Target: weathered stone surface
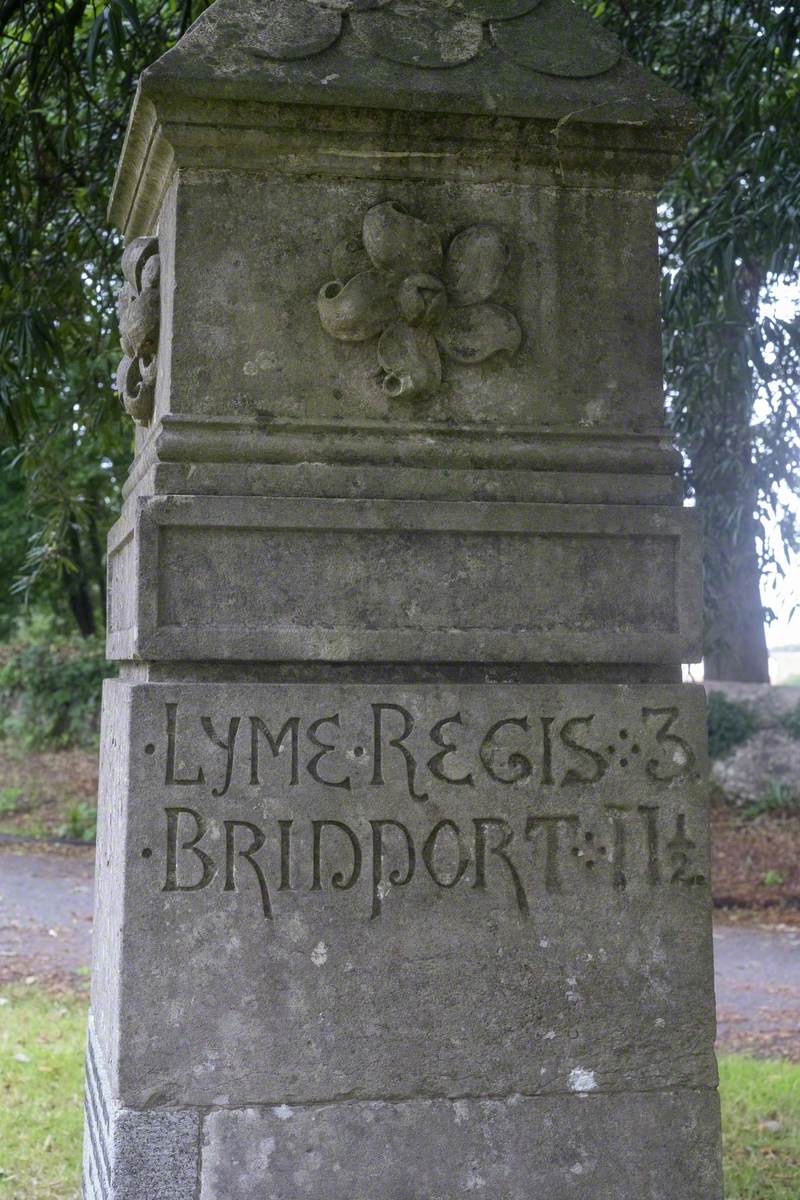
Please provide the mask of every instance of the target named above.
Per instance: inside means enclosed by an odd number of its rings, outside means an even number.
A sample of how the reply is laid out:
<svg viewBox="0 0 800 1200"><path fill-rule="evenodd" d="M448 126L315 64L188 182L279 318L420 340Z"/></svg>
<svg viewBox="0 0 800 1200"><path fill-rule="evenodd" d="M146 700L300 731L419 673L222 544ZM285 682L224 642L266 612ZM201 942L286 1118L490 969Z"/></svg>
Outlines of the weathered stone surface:
<svg viewBox="0 0 800 1200"><path fill-rule="evenodd" d="M328 1103L337 1099L567 1094L578 1071L589 1073L600 1092L713 1088L713 1003L705 798L701 739L702 689L693 687L276 685L113 685L113 702L130 714L131 764L114 829L126 847L121 938L120 1044L107 1050L118 1060L116 1093L122 1106ZM99 861L100 887L110 869ZM93 1006L108 1002L96 987Z"/></svg>
<svg viewBox="0 0 800 1200"><path fill-rule="evenodd" d="M722 1200L719 1155L713 1149L719 1117L716 1094L701 1090L607 1096L597 1093L541 1098L514 1096L503 1099L353 1103L294 1109L290 1107L211 1112L205 1120L200 1200L249 1200L255 1187L262 1200L293 1200L304 1196L334 1200L373 1200L378 1185L381 1193L391 1197L422 1196L435 1200L456 1200L468 1194L482 1200L526 1200L540 1196L558 1200Z"/></svg>
<svg viewBox="0 0 800 1200"><path fill-rule="evenodd" d="M450 183L292 177L272 170L256 175L184 171L175 189L176 227L170 322L170 392L160 394L160 412L250 419L257 428L278 419L296 422L299 436L305 421L396 421L487 428L494 426L560 428L644 433L662 425L659 293L654 233L654 197L628 192L606 193L464 181L455 193ZM338 340L325 330L318 309L319 290L332 282L332 253L342 240L359 241L365 214L390 208L391 199L435 231L438 249L489 221L509 247L509 261L490 297L522 330L522 342L481 361L448 359L442 386L430 392L424 404L386 393L372 337L387 325L389 313L371 304L378 327L366 325L363 340ZM364 313L367 281L352 279L334 301L341 306L358 285L357 312ZM395 269L411 274L424 268L409 252ZM305 435L306 453L319 453L319 442ZM226 236L219 238L219 213L224 211Z"/></svg>

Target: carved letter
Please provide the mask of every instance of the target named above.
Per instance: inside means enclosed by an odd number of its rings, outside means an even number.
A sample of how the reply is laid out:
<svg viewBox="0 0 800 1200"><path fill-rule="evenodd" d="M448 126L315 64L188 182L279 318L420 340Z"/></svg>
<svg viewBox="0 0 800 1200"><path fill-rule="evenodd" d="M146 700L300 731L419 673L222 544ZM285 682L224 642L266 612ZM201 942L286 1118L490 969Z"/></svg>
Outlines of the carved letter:
<svg viewBox="0 0 800 1200"><path fill-rule="evenodd" d="M226 877L223 891L236 891L235 866L237 857L235 847L235 832L237 827L248 830L252 835L252 841L248 849L238 850L238 856L247 861L254 870L260 889L264 918L271 919L272 913L268 887L262 869L253 857L264 845L265 835L259 827L247 821L239 820L226 820L224 823L226 835Z"/></svg>
<svg viewBox="0 0 800 1200"><path fill-rule="evenodd" d="M362 861L362 852L360 843L354 832L345 823L335 820L313 820L312 824L313 832L313 877L311 891L318 891L322 889L321 876L321 835L323 827L327 826L338 829L348 837L352 848L353 856L353 867L350 875L347 879L342 871L335 871L331 881L333 887L338 890L348 890L354 886L360 877Z"/></svg>
<svg viewBox="0 0 800 1200"><path fill-rule="evenodd" d="M676 820L676 834L667 844L667 848L670 852L673 869L670 879L670 883L681 883L691 886L706 884L705 874L695 872L691 864L692 852L697 848L695 843L686 833L686 814L679 813Z"/></svg>
<svg viewBox="0 0 800 1200"><path fill-rule="evenodd" d="M648 861L647 870L648 882L652 885L657 885L660 881L659 844L658 818L659 806L638 805L638 810L644 822Z"/></svg>
<svg viewBox="0 0 800 1200"><path fill-rule="evenodd" d="M574 815L563 814L540 816L530 816L526 824L525 837L530 840L538 827L543 827L546 833L545 890L552 893L560 893L563 889L559 867L560 849L560 827L563 823L577 829L578 817Z"/></svg>
<svg viewBox="0 0 800 1200"><path fill-rule="evenodd" d="M318 772L318 765L324 756L337 748L335 744L323 742L315 736L321 725L330 724L339 729L340 724L339 715L335 714L327 718L322 718L312 723L309 727L307 735L311 743L321 751L308 762L307 770L313 779L323 785L334 788L343 788L348 791L352 789L349 775L340 781L328 780L321 777Z"/></svg>
<svg viewBox="0 0 800 1200"><path fill-rule="evenodd" d="M439 886L445 889L453 888L461 879L469 866L469 857L464 848L458 826L451 820L442 820L434 826L424 843L422 850L423 861L433 881ZM458 858L456 867L452 878L446 881L437 874L435 866L436 843L440 833L445 829L451 830L455 837Z"/></svg>
<svg viewBox="0 0 800 1200"><path fill-rule="evenodd" d="M412 880L415 871L416 859L414 843L409 830L397 820L388 819L370 821L372 829L373 877L373 889L371 919L377 918L380 914L386 886L382 884L383 874L383 827L391 826L399 830L405 837L408 861L407 871L404 877L398 869L391 870L389 874L389 884L393 886L405 886Z"/></svg>
<svg viewBox="0 0 800 1200"><path fill-rule="evenodd" d="M233 764L236 737L240 721L239 717L230 718L229 731L227 742L217 738L211 719L205 716L200 719L202 728L212 743L227 753L227 758L225 780L222 789L212 788L212 795L216 797L224 796L229 788Z"/></svg>
<svg viewBox="0 0 800 1200"><path fill-rule="evenodd" d="M554 785L554 780L552 770L552 742L551 727L554 722L555 718L551 717L540 717L542 729L543 743L542 770L542 783L545 785Z"/></svg>
<svg viewBox="0 0 800 1200"><path fill-rule="evenodd" d="M458 747L452 742L446 740L443 736L443 729L450 724L464 725L460 712L451 717L440 720L432 727L430 735L435 745L441 747L441 752L434 755L428 762L428 767L432 775L437 779L448 784L474 786L474 781L472 773L456 778L447 775L444 771L444 761L448 755L457 751Z"/></svg>
<svg viewBox="0 0 800 1200"><path fill-rule="evenodd" d="M291 829L293 820L278 820L280 831L280 880L279 891L291 890Z"/></svg>
<svg viewBox="0 0 800 1200"><path fill-rule="evenodd" d="M696 757L693 749L683 738L670 732L680 714L678 707L652 708L644 707L642 711L643 720L647 723L651 717L665 718L656 733L656 742L669 752L670 761L675 762L676 753L679 760L674 771L660 772L658 760L652 759L647 762L646 771L648 778L660 782L668 782L691 775L695 767Z"/></svg>
<svg viewBox="0 0 800 1200"><path fill-rule="evenodd" d="M198 767L196 778L176 778L175 773L176 747L176 725L177 703L166 703L167 743L165 785L202 785L205 781L202 767Z"/></svg>
<svg viewBox="0 0 800 1200"><path fill-rule="evenodd" d="M499 752L499 748L493 744L493 740L500 729L506 726L516 726L526 732L530 729L527 718L509 718L498 721L488 731L480 747L480 759L485 769L492 779L498 782L510 784L519 782L529 777L532 772L531 762L526 756L519 752L514 752L509 755L507 764L510 770L509 775L505 776L498 773L495 769L495 760Z"/></svg>
<svg viewBox="0 0 800 1200"><path fill-rule="evenodd" d="M560 733L561 740L564 745L588 758L593 764L593 774L585 775L570 767L562 780L561 786L579 784L594 784L602 778L608 768L608 762L601 754L577 742L572 736L572 731L578 726L589 726L594 719L594 714L586 717L576 717L566 721L562 727Z"/></svg>
<svg viewBox="0 0 800 1200"><path fill-rule="evenodd" d="M206 824L201 814L191 808L177 807L167 807L165 811L167 818L167 865L164 892L187 891L201 890L210 884L216 875L217 867L210 855L198 848L198 844L206 834ZM180 850L191 852L202 865L202 874L200 880L193 884L182 885L177 883L178 827L181 815L189 817L195 821L196 834L181 843Z"/></svg>
<svg viewBox="0 0 800 1200"><path fill-rule="evenodd" d="M624 815L627 811L625 806L608 804L606 808L612 824L614 835L613 862L612 884L615 889L624 891L627 885L626 866L627 843Z"/></svg>
<svg viewBox="0 0 800 1200"><path fill-rule="evenodd" d="M374 766L372 780L373 785L384 785L383 770L383 742L382 719L384 712L397 712L403 717L404 729L400 736L389 739L388 745L401 753L405 762L409 795L415 800L426 801L429 793L416 793L415 788L416 761L404 744L414 729L414 722L410 713L401 706L387 703L372 704L373 714L373 757Z"/></svg>
<svg viewBox="0 0 800 1200"><path fill-rule="evenodd" d="M259 717L251 716L251 772L250 783L255 786L260 784L259 771L259 732L265 736L273 757L278 757L282 750L283 741L287 734L291 733L291 785L297 785L299 781L299 717L292 717L287 720L275 739L272 734Z"/></svg>
<svg viewBox="0 0 800 1200"><path fill-rule="evenodd" d="M500 818L481 818L474 820L475 834L475 880L472 888L483 890L486 888L486 836L488 828L493 826L502 832L502 839L498 845L489 848L490 853L494 854L505 863L511 876L519 909L526 915L529 911L528 901L517 869L505 851L513 839L513 831L506 821Z"/></svg>

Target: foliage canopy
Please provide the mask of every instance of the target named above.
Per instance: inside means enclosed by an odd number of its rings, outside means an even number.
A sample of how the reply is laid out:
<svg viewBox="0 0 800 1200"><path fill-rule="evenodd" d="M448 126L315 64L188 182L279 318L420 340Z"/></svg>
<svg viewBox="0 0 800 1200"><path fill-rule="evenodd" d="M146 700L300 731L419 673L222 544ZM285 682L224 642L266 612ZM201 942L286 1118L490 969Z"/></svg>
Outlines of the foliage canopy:
<svg viewBox="0 0 800 1200"><path fill-rule="evenodd" d="M800 5L762 0L585 0L586 6L621 37L630 55L695 101L707 119L686 160L662 195L662 240L664 273L665 365L673 428L687 461L686 479L703 517L706 547L706 675L713 678L756 679L767 677L762 607L758 589L760 573L797 549L797 522L785 499L798 483L798 386L800 382L800 320L778 317L769 303L780 284L797 284L800 267ZM775 528L778 545L764 533Z"/></svg>

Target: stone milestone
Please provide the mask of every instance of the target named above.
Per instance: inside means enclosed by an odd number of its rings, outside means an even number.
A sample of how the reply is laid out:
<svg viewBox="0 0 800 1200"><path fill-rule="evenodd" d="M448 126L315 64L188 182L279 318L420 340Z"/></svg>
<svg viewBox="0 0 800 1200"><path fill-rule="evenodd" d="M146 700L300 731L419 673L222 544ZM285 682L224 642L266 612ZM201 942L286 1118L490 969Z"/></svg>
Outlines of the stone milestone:
<svg viewBox="0 0 800 1200"><path fill-rule="evenodd" d="M118 394L135 424L136 454L109 549L109 653L121 670L104 695L95 949L87 1066L84 1196L92 1200L453 1200L466 1194L487 1200L722 1200L716 1083L703 690L681 683L681 663L700 658L700 566L695 514L685 508L663 417L655 196L696 124L692 108L621 55L619 44L568 0L356 0L216 0L171 52L143 73L114 189L110 214L125 236Z"/></svg>

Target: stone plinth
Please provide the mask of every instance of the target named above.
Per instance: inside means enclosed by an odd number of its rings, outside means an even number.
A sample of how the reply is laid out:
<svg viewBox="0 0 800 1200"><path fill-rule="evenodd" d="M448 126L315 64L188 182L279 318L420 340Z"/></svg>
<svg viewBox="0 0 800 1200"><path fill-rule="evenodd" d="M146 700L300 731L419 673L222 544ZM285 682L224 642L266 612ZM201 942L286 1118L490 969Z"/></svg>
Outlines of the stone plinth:
<svg viewBox="0 0 800 1200"><path fill-rule="evenodd" d="M113 195L112 216L126 236L119 390L138 431L124 507L109 542L109 653L122 667L104 695L95 962L87 1062L86 1200L372 1200L379 1191L401 1200L529 1200L720 1200L703 690L681 684L681 664L701 656L699 544L695 514L685 508L663 419L655 210L657 192L695 124L687 104L622 57L618 44L567 0L457 0L456 5L296 0L217 0L175 49L143 75Z"/></svg>

